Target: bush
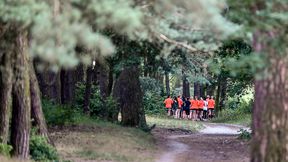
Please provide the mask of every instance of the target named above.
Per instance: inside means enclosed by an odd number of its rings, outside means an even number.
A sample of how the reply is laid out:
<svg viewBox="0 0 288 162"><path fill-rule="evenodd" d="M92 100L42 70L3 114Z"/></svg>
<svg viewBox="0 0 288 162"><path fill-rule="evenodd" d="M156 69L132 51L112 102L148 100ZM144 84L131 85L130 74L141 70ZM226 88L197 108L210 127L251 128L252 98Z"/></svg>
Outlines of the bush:
<svg viewBox="0 0 288 162"><path fill-rule="evenodd" d="M118 112L117 107L118 106L116 100L111 96L108 97L104 100L101 98L100 91L97 86L93 85L92 84L91 90L90 103L89 107L91 116L105 118L107 118L107 115L112 113L116 113ZM85 84L81 83L78 83L76 86L76 106L77 110L82 111L84 104Z"/></svg>
<svg viewBox="0 0 288 162"><path fill-rule="evenodd" d="M149 92L147 92L144 96L143 100L144 110L145 108L145 113L149 115L161 115L165 114L165 110L163 102L165 98L166 97L163 97L157 94Z"/></svg>
<svg viewBox="0 0 288 162"><path fill-rule="evenodd" d="M0 143L0 155L9 156L10 156L10 153L12 149L12 146L6 144Z"/></svg>
<svg viewBox="0 0 288 162"><path fill-rule="evenodd" d="M246 130L241 128L238 132L240 132L239 136L237 137L240 139L250 140L252 137L252 136L250 132Z"/></svg>
<svg viewBox="0 0 288 162"><path fill-rule="evenodd" d="M55 104L53 102L44 99L43 101L42 99L43 110L46 121L48 125L63 125L75 123L78 118L82 115L80 112L75 109L73 109L69 106L65 105Z"/></svg>
<svg viewBox="0 0 288 162"><path fill-rule="evenodd" d="M30 154L32 159L36 161L58 161L59 159L57 152L55 148L49 144L48 145L47 139L41 136L36 135L34 130L32 133L30 141Z"/></svg>
<svg viewBox="0 0 288 162"><path fill-rule="evenodd" d="M246 125L248 125L247 126L251 124L251 120L252 108L253 100L247 101L249 102L243 101L243 100L236 104L238 105L235 107L230 108L231 106L231 105L235 104L235 100L230 100L227 104L228 106L223 111L218 113L218 116L214 119L213 120L214 122L231 123Z"/></svg>

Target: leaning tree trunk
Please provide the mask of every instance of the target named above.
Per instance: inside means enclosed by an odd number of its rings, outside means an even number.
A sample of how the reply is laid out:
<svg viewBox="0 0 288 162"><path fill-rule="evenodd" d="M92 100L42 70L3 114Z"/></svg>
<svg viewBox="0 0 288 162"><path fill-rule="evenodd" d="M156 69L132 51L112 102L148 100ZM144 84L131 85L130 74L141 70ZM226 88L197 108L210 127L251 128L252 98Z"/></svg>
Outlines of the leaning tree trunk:
<svg viewBox="0 0 288 162"><path fill-rule="evenodd" d="M11 133L11 142L13 149L12 153L16 157L23 159L27 159L29 156L30 122L30 107L31 109L30 100L29 74L29 62L28 45L27 32L20 31L17 37L16 43L16 47L15 56L13 56L14 60L15 60L13 69L14 75L14 80L12 92L12 102L13 108L12 112Z"/></svg>
<svg viewBox="0 0 288 162"><path fill-rule="evenodd" d="M254 35L254 48L256 52L261 53L265 51L267 55L269 65L263 70L269 75L264 78L255 80L255 100L253 110L253 130L252 151L251 162L261 162L265 161L269 162L284 161L288 161L288 92L288 51L279 51L270 44L269 44L264 40L279 39L271 32L267 33L259 32Z"/></svg>
<svg viewBox="0 0 288 162"><path fill-rule="evenodd" d="M119 104L121 112L122 119L121 123L125 126L133 126L131 127L147 125L146 124L145 120L142 119L145 118L145 115L142 102L143 97L143 93L141 89L139 77L139 70L138 68L134 66L135 67L128 67L123 70L120 75L115 84L115 87L113 93Z"/></svg>
<svg viewBox="0 0 288 162"><path fill-rule="evenodd" d="M31 103L31 116L33 120L32 121L33 125L37 127L38 128L38 132L39 134L47 139L50 144L51 142L50 138L49 140L47 126L44 115L42 109L41 99L38 81L36 76L34 67L32 61L30 61L29 75L30 79L30 85Z"/></svg>
<svg viewBox="0 0 288 162"><path fill-rule="evenodd" d="M11 103L12 80L12 67L11 62L12 56L11 58L12 53L8 51L13 51L13 50L6 47L1 44L0 45L0 143L4 143L5 145L8 141L9 127L9 118ZM7 40L8 39L4 40L7 41Z"/></svg>

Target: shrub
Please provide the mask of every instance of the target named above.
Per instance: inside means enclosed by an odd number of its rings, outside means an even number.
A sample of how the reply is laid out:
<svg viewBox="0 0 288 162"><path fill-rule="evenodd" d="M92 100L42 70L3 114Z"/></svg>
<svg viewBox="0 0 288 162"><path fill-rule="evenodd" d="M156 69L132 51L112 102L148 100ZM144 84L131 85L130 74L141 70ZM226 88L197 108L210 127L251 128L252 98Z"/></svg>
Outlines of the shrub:
<svg viewBox="0 0 288 162"><path fill-rule="evenodd" d="M41 136L36 135L34 130L32 133L30 141L30 154L32 159L36 161L55 161L59 160L59 158L57 152L55 148L49 144L48 145L47 139Z"/></svg>
<svg viewBox="0 0 288 162"><path fill-rule="evenodd" d="M0 155L9 156L10 156L10 151L12 150L12 146L6 144L0 143Z"/></svg>
<svg viewBox="0 0 288 162"><path fill-rule="evenodd" d="M252 137L252 136L250 132L246 130L241 128L238 132L240 132L239 136L237 137L240 139L250 140Z"/></svg>
<svg viewBox="0 0 288 162"><path fill-rule="evenodd" d="M145 108L145 113L149 115L161 115L165 114L165 110L163 102L165 98L166 97L163 97L157 94L149 92L147 92L144 96L143 100L144 110Z"/></svg>
<svg viewBox="0 0 288 162"><path fill-rule="evenodd" d="M74 123L78 118L80 115L81 117L81 113L75 109L73 109L69 106L65 105L55 104L53 102L44 99L42 102L43 108L43 110L47 124L50 125L62 125Z"/></svg>
<svg viewBox="0 0 288 162"><path fill-rule="evenodd" d="M109 96L104 100L101 98L100 91L98 87L94 85L93 84L91 88L90 105L89 104L90 111L90 115L94 117L108 118L107 117L108 114L113 114L118 112L117 107L118 106L116 100L111 96ZM84 105L84 104L85 84L81 83L78 83L76 86L76 109L81 112Z"/></svg>

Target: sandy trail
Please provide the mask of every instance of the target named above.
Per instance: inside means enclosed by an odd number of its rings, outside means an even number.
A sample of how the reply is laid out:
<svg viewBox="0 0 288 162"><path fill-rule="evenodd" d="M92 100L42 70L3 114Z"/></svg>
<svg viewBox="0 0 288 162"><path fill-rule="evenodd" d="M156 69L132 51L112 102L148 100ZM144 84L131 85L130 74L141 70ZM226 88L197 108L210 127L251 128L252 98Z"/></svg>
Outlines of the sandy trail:
<svg viewBox="0 0 288 162"><path fill-rule="evenodd" d="M222 162L244 162L249 161L249 153L248 142L239 140L237 138L238 131L242 128L243 129L250 130L247 128L242 126L226 124L204 123L204 129L203 129L197 133L187 132L188 131L181 132L181 130L166 129L158 128L153 132L155 136L158 140L158 145L162 151L162 153L156 161L157 162Z"/></svg>

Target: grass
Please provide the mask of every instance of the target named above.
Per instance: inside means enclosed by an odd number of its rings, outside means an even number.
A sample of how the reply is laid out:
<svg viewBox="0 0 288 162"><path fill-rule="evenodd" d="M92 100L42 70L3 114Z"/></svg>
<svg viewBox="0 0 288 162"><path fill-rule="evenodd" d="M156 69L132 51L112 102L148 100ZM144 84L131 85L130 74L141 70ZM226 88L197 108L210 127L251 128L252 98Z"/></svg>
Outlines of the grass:
<svg viewBox="0 0 288 162"><path fill-rule="evenodd" d="M236 124L246 126L251 126L252 119L251 114L247 113L241 113L235 112L229 113L225 112L221 114L219 114L219 116L213 119L212 118L212 122L219 123L223 123Z"/></svg>
<svg viewBox="0 0 288 162"><path fill-rule="evenodd" d="M62 158L67 160L76 161L90 160L103 161L112 161L127 162L138 161L149 162L154 160L156 149L155 140L151 134L143 131L139 129L133 128L123 127L119 125L95 119L83 118L82 121L71 127L69 126L62 129L52 130L51 136L55 143L57 150Z"/></svg>
<svg viewBox="0 0 288 162"><path fill-rule="evenodd" d="M189 120L177 119L171 118L173 117L161 116L146 116L147 123L149 126L153 126L151 125L156 124L156 127L169 128L176 128L183 129L187 130L196 131L202 128L203 127L201 123Z"/></svg>

